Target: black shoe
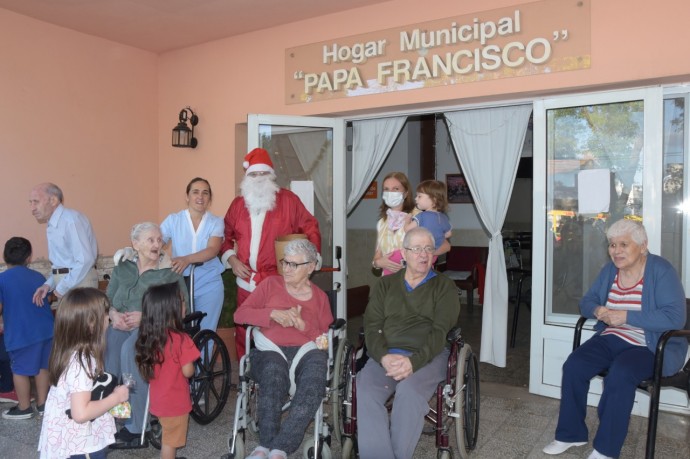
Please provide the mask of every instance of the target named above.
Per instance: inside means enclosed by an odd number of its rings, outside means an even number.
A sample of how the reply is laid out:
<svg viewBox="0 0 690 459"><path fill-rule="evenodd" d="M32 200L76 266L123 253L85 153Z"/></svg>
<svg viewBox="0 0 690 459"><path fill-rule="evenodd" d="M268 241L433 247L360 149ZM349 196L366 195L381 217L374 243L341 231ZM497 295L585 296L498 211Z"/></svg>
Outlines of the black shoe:
<svg viewBox="0 0 690 459"><path fill-rule="evenodd" d="M116 442L108 447L112 449L131 449L148 448L148 439L145 434L143 442L141 440L141 434L139 433L137 434L129 432L125 426L120 431L115 434Z"/></svg>
<svg viewBox="0 0 690 459"><path fill-rule="evenodd" d="M2 419L20 420L29 419L34 417L34 412L31 406L24 410L19 409L18 404L10 409L6 410L2 412Z"/></svg>

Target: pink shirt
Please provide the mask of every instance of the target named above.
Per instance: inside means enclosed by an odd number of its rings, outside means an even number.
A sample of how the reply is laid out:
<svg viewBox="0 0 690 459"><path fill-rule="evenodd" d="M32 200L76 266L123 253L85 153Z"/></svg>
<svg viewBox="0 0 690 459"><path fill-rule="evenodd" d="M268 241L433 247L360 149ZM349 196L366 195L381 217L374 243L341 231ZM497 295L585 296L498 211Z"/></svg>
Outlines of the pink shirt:
<svg viewBox="0 0 690 459"><path fill-rule="evenodd" d="M245 324L259 326L266 337L279 346L301 346L326 332L333 319L327 295L319 288L312 284L312 298L306 301L299 300L289 295L285 287L284 280L281 276L271 276L262 282L237 310L234 315L234 319L237 324ZM301 304L301 316L305 323L305 331L300 331L293 327L284 328L269 317L273 309L286 310Z"/></svg>

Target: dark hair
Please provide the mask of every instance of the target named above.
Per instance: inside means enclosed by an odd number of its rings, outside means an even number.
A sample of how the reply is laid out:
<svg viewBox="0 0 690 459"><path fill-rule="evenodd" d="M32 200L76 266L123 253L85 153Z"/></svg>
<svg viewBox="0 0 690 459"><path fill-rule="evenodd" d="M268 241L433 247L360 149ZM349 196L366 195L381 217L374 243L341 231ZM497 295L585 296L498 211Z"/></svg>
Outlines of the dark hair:
<svg viewBox="0 0 690 459"><path fill-rule="evenodd" d="M181 319L183 299L178 283L174 282L149 287L143 296L142 305L142 313L138 338L135 345L136 353L136 363L143 378L148 382L154 377L154 366L163 363L165 346L168 340L169 333L183 333Z"/></svg>
<svg viewBox="0 0 690 459"><path fill-rule="evenodd" d="M414 209L415 205L414 198L410 192L411 186L409 180L405 174L401 172L391 172L385 176L382 182L382 188L385 181L390 178L394 178L399 181L405 190L407 194L404 199L402 211L406 213L410 213ZM384 201L381 203L379 217L385 219L387 215L385 214L389 208Z"/></svg>
<svg viewBox="0 0 690 459"><path fill-rule="evenodd" d="M22 265L26 265L28 260L32 253L32 247L30 241L22 237L11 237L6 243L4 247L3 257L5 262L9 265L17 266Z"/></svg>
<svg viewBox="0 0 690 459"><path fill-rule="evenodd" d="M90 288L74 288L70 290L61 298L56 313L52 348L49 360L49 377L51 385L56 386L60 377L66 370L74 353L76 360L90 379L95 379L103 370L107 326L105 322L110 304L108 297L101 290Z"/></svg>
<svg viewBox="0 0 690 459"><path fill-rule="evenodd" d="M212 191L210 183L206 179L199 177L194 177L189 183L186 188L186 195L187 193L188 195L191 190L192 185L197 182L203 182L208 186L209 192L209 196L212 200Z"/></svg>
<svg viewBox="0 0 690 459"><path fill-rule="evenodd" d="M437 180L427 180L420 183L416 188L416 192L425 194L429 196L433 203L436 211L446 213L448 209L447 192L445 183Z"/></svg>

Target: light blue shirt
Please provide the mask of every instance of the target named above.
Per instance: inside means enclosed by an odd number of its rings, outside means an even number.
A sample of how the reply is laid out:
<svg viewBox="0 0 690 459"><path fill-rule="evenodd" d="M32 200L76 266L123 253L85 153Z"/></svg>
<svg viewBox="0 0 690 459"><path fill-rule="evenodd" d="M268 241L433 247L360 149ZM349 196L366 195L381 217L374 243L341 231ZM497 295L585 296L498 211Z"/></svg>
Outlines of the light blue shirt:
<svg viewBox="0 0 690 459"><path fill-rule="evenodd" d="M47 234L49 257L53 268L69 268L70 272L64 276L56 286L52 273L45 283L52 289L56 290L60 295L64 295L69 290L84 280L87 274L95 265L98 254L97 242L90 222L86 216L75 210L66 208L60 203L51 216L47 225Z"/></svg>
<svg viewBox="0 0 690 459"><path fill-rule="evenodd" d="M163 239L166 244L172 239L172 257L175 258L196 253L207 248L209 239L213 237L224 238L224 223L223 219L214 215L207 211L204 215L198 227L195 232L189 211L185 210L171 214L163 221L160 227ZM219 259L215 257L195 269L195 286L200 289L208 278L220 275L225 270ZM182 274L186 276L190 275L191 266L188 266Z"/></svg>

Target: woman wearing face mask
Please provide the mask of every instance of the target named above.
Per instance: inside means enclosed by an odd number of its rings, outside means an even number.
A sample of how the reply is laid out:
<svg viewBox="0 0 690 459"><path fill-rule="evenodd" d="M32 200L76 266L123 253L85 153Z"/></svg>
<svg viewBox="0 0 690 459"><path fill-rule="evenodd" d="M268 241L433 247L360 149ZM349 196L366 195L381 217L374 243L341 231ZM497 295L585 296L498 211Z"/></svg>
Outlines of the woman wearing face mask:
<svg viewBox="0 0 690 459"><path fill-rule="evenodd" d="M408 215L415 207L414 199L410 191L410 182L403 172L391 172L383 179L383 202L380 207L380 218L377 224L377 240L376 249L372 265L376 269L383 269L383 276L396 272L402 268L401 257L402 244L405 234L404 226L408 219Z"/></svg>

